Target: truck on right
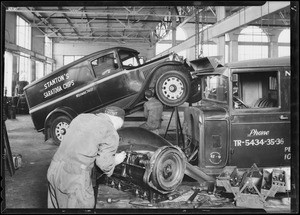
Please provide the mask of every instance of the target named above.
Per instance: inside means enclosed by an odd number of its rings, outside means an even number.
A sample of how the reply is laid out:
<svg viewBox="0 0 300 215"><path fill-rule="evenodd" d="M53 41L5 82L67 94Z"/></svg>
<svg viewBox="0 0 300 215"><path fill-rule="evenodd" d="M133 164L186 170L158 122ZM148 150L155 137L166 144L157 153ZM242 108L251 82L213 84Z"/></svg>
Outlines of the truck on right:
<svg viewBox="0 0 300 215"><path fill-rule="evenodd" d="M183 131L185 138L183 149L190 163L198 167L204 172L209 175L219 175L225 166L235 166L241 169L245 169L249 168L254 164L262 168L286 168L290 170L291 164L291 116L290 101L291 76L290 57L286 57L259 59L241 61L227 64L223 66L217 57L206 57L189 62L194 69L193 76L197 78L198 82L199 92L202 96L200 101L191 105L184 110L184 116Z"/></svg>

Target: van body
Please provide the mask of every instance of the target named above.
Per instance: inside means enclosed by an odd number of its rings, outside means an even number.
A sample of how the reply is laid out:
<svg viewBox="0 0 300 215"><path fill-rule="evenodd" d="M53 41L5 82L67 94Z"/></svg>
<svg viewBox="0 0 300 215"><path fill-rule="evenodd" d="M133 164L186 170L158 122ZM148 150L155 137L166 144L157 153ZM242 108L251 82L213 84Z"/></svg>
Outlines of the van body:
<svg viewBox="0 0 300 215"><path fill-rule="evenodd" d="M188 99L190 95L190 83L191 81L190 68L182 62L168 59L176 56L172 54L163 56L154 60L144 63L141 62L137 51L129 48L119 47L115 47L91 54L60 68L42 78L31 83L24 88L26 99L34 126L39 131L44 131L45 135L45 139L53 138L55 142L59 144L65 134L71 120L79 114L97 111L102 108L109 105L115 105L125 109L126 113L128 114L140 109L145 101L144 95L145 89L153 89L158 97L165 105L172 106L180 105ZM167 89L163 89L163 84L167 84L171 86ZM174 81L169 81L171 77Z"/></svg>

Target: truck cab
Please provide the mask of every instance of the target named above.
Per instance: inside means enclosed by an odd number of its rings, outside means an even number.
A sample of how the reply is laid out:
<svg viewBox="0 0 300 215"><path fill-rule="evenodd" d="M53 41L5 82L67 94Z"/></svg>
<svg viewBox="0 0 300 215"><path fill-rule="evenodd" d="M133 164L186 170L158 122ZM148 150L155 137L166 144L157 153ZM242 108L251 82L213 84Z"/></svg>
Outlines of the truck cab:
<svg viewBox="0 0 300 215"><path fill-rule="evenodd" d="M259 167L265 168L280 167L290 167L291 163L291 130L290 97L290 80L291 76L290 61L289 57L250 60L233 63L223 66L218 62L217 58L211 57L196 60L189 63L195 68L194 76L197 76L198 82L201 87L202 100L195 105L186 108L184 112L184 127L185 141L184 146L185 152L191 162L196 165L206 173L212 175L216 175L220 173L225 166L236 166L239 168L250 168L254 163Z"/></svg>

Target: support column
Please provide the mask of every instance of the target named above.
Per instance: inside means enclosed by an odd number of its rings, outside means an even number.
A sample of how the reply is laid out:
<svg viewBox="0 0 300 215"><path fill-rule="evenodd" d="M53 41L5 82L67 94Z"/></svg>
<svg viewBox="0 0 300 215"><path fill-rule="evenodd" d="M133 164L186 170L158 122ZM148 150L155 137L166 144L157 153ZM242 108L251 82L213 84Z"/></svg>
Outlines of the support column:
<svg viewBox="0 0 300 215"><path fill-rule="evenodd" d="M215 40L217 44L217 54L223 56L222 60L221 61L224 65L225 59L225 34L224 34L220 36ZM225 6L217 6L216 9L217 21L223 20L226 16Z"/></svg>
<svg viewBox="0 0 300 215"><path fill-rule="evenodd" d="M35 60L31 60L31 72L30 70L31 74L29 77L30 77L30 82L32 82L36 80L36 61Z"/></svg>
<svg viewBox="0 0 300 215"><path fill-rule="evenodd" d="M237 31L233 31L229 33L228 32L229 40L229 53L228 53L229 55L228 62L234 62L238 61L238 35L241 30L235 30Z"/></svg>
<svg viewBox="0 0 300 215"><path fill-rule="evenodd" d="M196 7L195 12L195 59L197 59L202 53L199 52L200 37L199 32L199 11L198 7Z"/></svg>
<svg viewBox="0 0 300 215"><path fill-rule="evenodd" d="M268 51L268 56L269 58L278 57L278 39L281 32L281 30L273 29L275 30L269 31L269 32L271 36L269 36L269 42L270 40Z"/></svg>
<svg viewBox="0 0 300 215"><path fill-rule="evenodd" d="M177 41L176 36L176 27L177 29L176 17L174 16L172 16L172 47L176 46L176 39ZM176 12L174 6L172 9L172 15L176 15Z"/></svg>

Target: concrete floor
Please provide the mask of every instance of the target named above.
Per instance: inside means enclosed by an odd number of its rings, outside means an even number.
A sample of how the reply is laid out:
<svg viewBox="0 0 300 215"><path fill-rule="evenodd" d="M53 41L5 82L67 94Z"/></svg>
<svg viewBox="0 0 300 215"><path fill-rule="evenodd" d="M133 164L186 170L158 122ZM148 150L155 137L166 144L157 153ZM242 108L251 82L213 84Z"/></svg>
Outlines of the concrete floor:
<svg viewBox="0 0 300 215"><path fill-rule="evenodd" d="M22 166L16 170L14 175L11 177L6 167L5 172L5 200L2 208L11 209L47 209L47 184L46 173L52 157L58 147L50 143L44 142L44 138L43 134L36 131L29 115L17 115L15 119L9 119L5 121L12 153L22 155ZM138 202L145 203L145 201L138 199L130 194L102 185L99 188L97 208L111 209L125 208L132 209L145 208L149 209L166 208L180 208L189 209L194 208L194 204L188 205L184 204L180 206L177 202L185 202L193 192L190 188L194 185L189 182L184 182L182 186L185 186L185 194L172 203L167 201L163 204L148 205L149 202L143 205L136 204L132 204L133 201ZM290 198L283 200L270 200L270 206L266 211L282 213L290 211ZM164 113L164 117L163 126L159 133L164 134L171 112ZM137 126L144 122L126 122L123 126ZM234 207L231 201L225 205L239 213L239 208ZM108 198L117 199L117 202L107 203ZM174 128L172 122L170 128ZM141 116L142 112L136 114ZM217 208L222 211L223 208Z"/></svg>

